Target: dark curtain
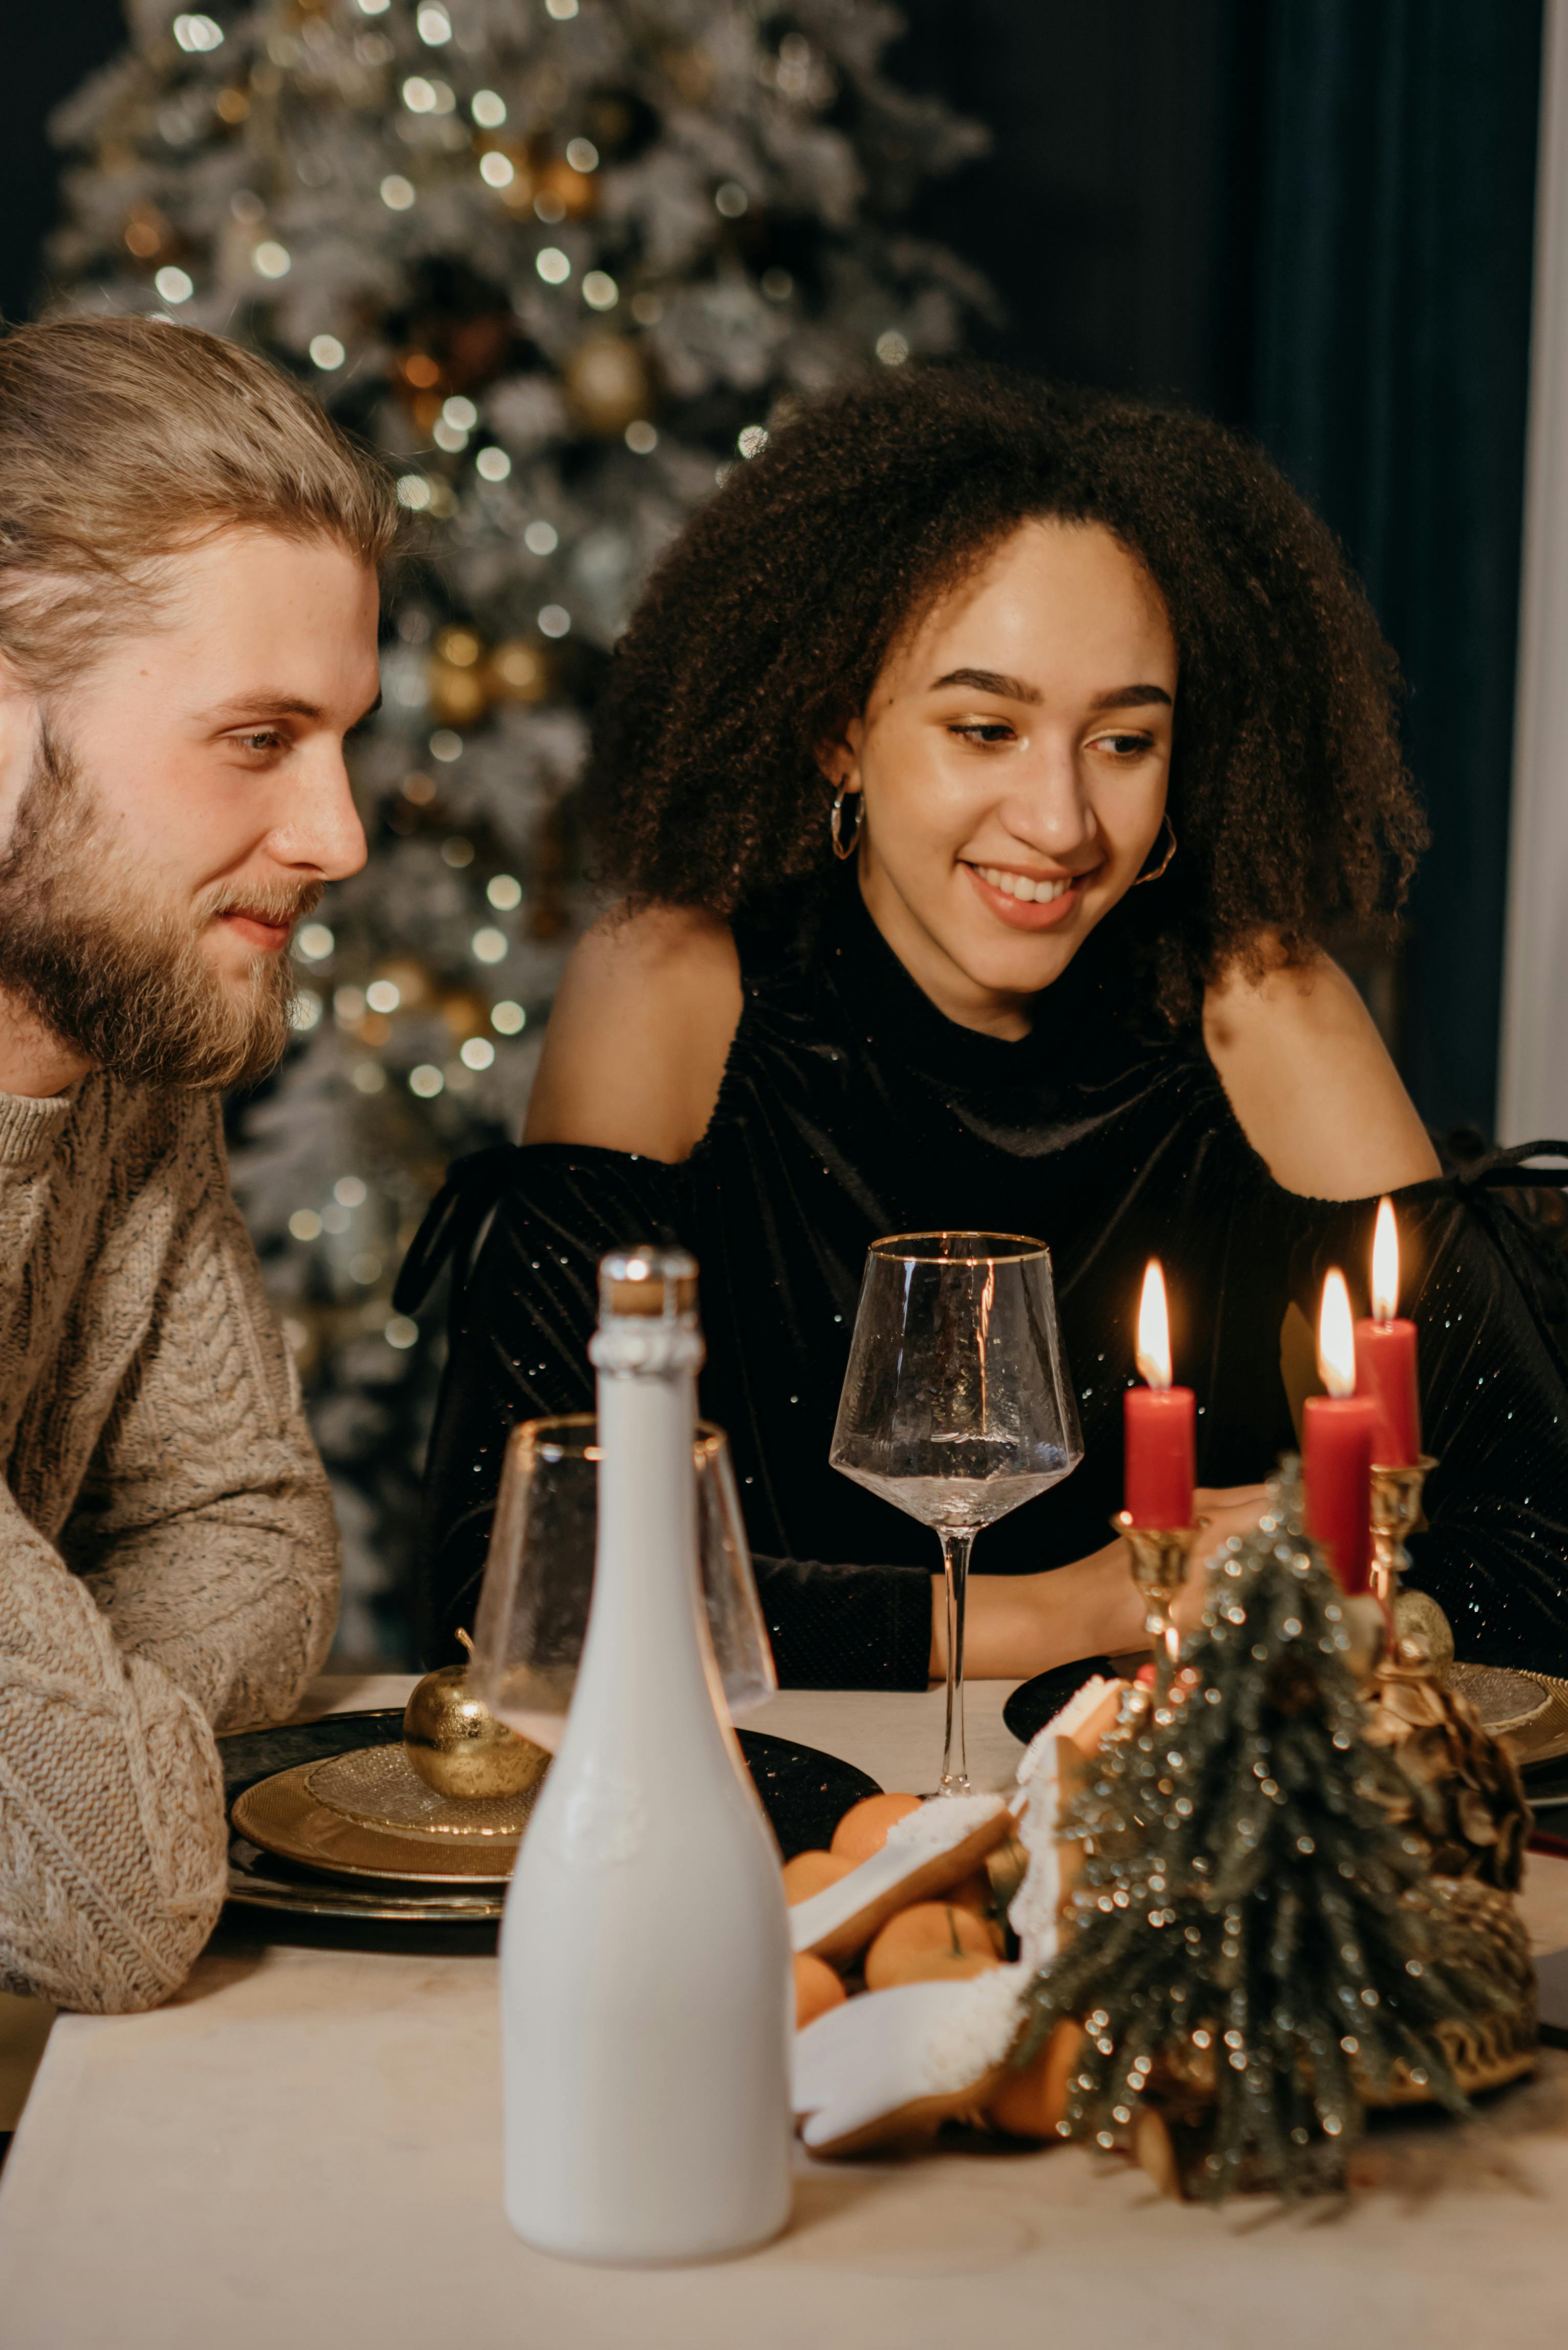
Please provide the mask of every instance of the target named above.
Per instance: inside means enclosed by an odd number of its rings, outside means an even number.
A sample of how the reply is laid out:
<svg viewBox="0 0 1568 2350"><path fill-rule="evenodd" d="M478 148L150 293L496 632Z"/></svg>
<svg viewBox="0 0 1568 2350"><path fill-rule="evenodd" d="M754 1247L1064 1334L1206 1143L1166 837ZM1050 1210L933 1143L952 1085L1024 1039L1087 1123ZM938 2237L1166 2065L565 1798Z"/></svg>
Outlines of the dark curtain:
<svg viewBox="0 0 1568 2350"><path fill-rule="evenodd" d="M1250 423L1346 543L1408 679L1406 744L1435 835L1413 898L1404 965L1402 1063L1419 1107L1432 1126L1492 1125L1497 1072L1525 425L1542 16L1540 0L1270 0L1252 21L1259 96Z"/></svg>

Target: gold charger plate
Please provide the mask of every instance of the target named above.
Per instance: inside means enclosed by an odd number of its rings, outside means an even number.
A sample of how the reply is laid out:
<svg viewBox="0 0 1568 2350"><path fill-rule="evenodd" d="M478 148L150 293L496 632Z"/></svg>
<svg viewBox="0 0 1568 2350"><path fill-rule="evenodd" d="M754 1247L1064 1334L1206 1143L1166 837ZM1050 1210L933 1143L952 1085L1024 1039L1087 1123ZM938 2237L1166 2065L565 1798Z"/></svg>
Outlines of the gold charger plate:
<svg viewBox="0 0 1568 2350"><path fill-rule="evenodd" d="M346 1876L436 1885L504 1884L511 1875L517 1838L489 1834L472 1836L380 1825L349 1816L323 1801L309 1783L323 1766L314 1760L275 1773L236 1796L231 1814L234 1831L254 1845L295 1862Z"/></svg>
<svg viewBox="0 0 1568 2350"><path fill-rule="evenodd" d="M1490 1731L1507 1740L1521 1765L1544 1762L1568 1753L1568 1681L1531 1669L1494 1668L1457 1661L1446 1675L1449 1686L1473 1702Z"/></svg>

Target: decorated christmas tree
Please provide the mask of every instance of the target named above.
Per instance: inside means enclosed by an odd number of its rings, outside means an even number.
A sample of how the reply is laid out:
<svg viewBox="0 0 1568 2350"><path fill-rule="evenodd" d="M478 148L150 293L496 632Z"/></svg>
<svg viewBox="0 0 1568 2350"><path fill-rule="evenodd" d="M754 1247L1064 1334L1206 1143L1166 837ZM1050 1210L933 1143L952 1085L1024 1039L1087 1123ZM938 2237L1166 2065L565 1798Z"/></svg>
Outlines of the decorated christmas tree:
<svg viewBox="0 0 1568 2350"><path fill-rule="evenodd" d="M867 0L280 0L179 12L170 0L128 0L130 46L62 110L56 132L78 156L51 257L57 307L158 314L250 340L305 376L341 421L387 452L417 536L417 557L392 591L383 662L384 708L351 754L372 859L301 931L297 1041L276 1082L234 1115L234 1178L304 1374L348 1548L344 1646L363 1655L396 1644L396 1586L405 1564L440 1340L390 1310L391 1276L447 1160L467 1148L516 1135L560 959L589 904L572 796L597 677L648 565L729 466L756 452L780 410L855 369L950 349L983 290L950 257L897 228L917 179L974 152L982 134L890 85L879 67L898 18Z"/></svg>
<svg viewBox="0 0 1568 2350"><path fill-rule="evenodd" d="M1442 1808L1436 1782L1408 1776L1350 1669L1353 1638L1337 1586L1302 1536L1295 1481L1278 1480L1259 1534L1231 1542L1181 1666L1101 1748L1060 1832L1085 1847L1068 1939L1032 1987L1033 2030L1018 2054L1025 2062L1060 2020L1081 2019L1084 2032L1060 2132L1107 2148L1133 2145L1148 2111L1168 2123L1189 2190L1216 2198L1249 2188L1294 2194L1340 2187L1368 2103L1430 2100L1463 2111L1465 2089L1528 2070L1534 2045L1534 1991L1527 1945L1509 1898L1470 1875L1437 1874L1433 1859L1457 1868L1457 1847L1436 1847L1417 1824Z"/></svg>

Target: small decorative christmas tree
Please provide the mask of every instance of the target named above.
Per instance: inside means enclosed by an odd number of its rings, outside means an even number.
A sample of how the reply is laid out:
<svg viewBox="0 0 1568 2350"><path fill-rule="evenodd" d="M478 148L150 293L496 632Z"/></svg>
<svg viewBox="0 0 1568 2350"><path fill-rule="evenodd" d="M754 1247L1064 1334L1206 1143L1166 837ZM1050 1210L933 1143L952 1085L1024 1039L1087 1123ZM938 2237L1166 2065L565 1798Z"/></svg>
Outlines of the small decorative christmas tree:
<svg viewBox="0 0 1568 2350"><path fill-rule="evenodd" d="M389 1643L370 1607L406 1556L435 1366L421 1331L389 1303L395 1269L447 1159L517 1132L564 949L585 905L571 799L597 680L648 566L729 465L755 454L781 405L862 367L951 348L981 286L953 259L898 227L918 180L977 151L984 134L888 83L878 62L898 20L873 0L128 0L131 46L61 110L56 135L81 154L51 260L59 306L158 314L250 339L305 375L338 418L387 452L427 560L398 590L382 667L387 704L353 756L373 858L300 934L299 1042L277 1085L235 1135L235 1180L305 1375L348 1549L344 1638L362 1654Z"/></svg>
<svg viewBox="0 0 1568 2350"><path fill-rule="evenodd" d="M1096 1772L1060 1831L1086 1848L1064 1948L1031 1987L1032 2029L1017 2057L1025 2063L1058 2019L1080 2018L1085 2034L1061 2132L1107 2148L1129 2144L1147 2108L1165 2116L1195 2190L1215 2199L1245 2187L1293 2194L1341 2185L1366 2100L1428 2096L1458 2112L1466 2105L1452 2057L1483 2016L1514 2054L1533 2043L1532 1981L1512 1919L1473 1919L1475 1886L1452 1899L1430 1876L1426 1843L1396 1822L1410 1815L1410 1790L1392 1756L1366 1742L1367 1705L1345 1661L1352 1643L1337 1588L1302 1538L1293 1481L1277 1481L1259 1533L1228 1544L1199 1631L1185 1647L1180 1671L1100 1748Z"/></svg>

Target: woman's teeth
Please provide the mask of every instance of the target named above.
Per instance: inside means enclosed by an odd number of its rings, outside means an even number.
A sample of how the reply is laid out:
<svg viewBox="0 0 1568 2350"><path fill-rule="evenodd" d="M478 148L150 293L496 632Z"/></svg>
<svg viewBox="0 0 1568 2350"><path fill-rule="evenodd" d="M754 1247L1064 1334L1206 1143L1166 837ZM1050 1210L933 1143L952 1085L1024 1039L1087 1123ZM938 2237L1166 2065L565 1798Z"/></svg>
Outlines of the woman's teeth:
<svg viewBox="0 0 1568 2350"><path fill-rule="evenodd" d="M977 872L992 887L1023 902L1051 902L1062 897L1073 885L1074 877L1036 880L1017 873L992 868L976 868Z"/></svg>

